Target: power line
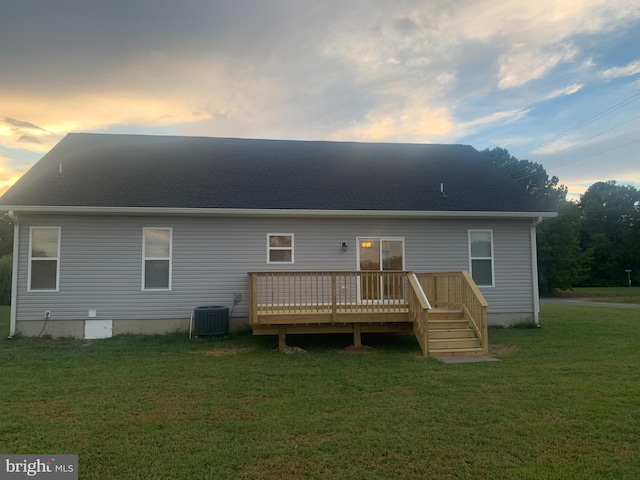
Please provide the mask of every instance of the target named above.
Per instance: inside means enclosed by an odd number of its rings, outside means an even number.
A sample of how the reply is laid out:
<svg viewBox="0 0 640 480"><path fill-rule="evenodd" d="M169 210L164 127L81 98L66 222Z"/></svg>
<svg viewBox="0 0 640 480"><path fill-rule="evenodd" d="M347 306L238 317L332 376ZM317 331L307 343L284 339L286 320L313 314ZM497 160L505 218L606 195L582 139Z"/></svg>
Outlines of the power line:
<svg viewBox="0 0 640 480"><path fill-rule="evenodd" d="M561 151L563 153L585 143L598 137L604 134L612 131L618 128L628 124L639 118L640 118L640 115L638 115L617 125L585 139ZM510 174L512 177L528 170L529 166L528 165L515 171ZM563 164L555 166L549 168L549 171L553 170L556 168L563 166L567 164ZM551 157L556 156L561 152L550 155ZM570 163L574 163L583 159L582 157L581 159L570 162ZM584 158L590 158L589 156ZM525 159L520 161L526 161ZM531 174L532 176L536 174Z"/></svg>
<svg viewBox="0 0 640 480"><path fill-rule="evenodd" d="M577 125L568 129L536 146L535 146L524 152L525 154L531 152L554 142L560 138L581 128L591 123L632 103L640 99L640 92L639 92L626 99L621 101L614 105L591 117Z"/></svg>
<svg viewBox="0 0 640 480"><path fill-rule="evenodd" d="M601 154L627 146L632 144L640 142L640 138L629 142L628 142L624 144L615 146L597 153L592 154L563 164L558 165L554 168L562 167L567 165L581 161Z"/></svg>
<svg viewBox="0 0 640 480"><path fill-rule="evenodd" d="M640 138L630 142L620 145L615 146L599 152L574 160L555 166L554 169L582 161L617 149L622 148L629 145L640 142ZM543 172L536 172L536 173L528 175L515 179L517 181L538 175Z"/></svg>
<svg viewBox="0 0 640 480"><path fill-rule="evenodd" d="M566 148L560 152L551 155L546 159L552 158L576 147L607 133L611 132L611 131L624 126L632 122L640 117L640 115L636 115L636 116L604 131L590 137L585 138L585 139ZM512 177L521 173L529 170L530 166L531 165L527 165L509 174ZM532 162L529 160L523 160L517 159L521 162L535 163L539 165L542 165L536 162ZM563 166L564 165L556 165L558 166L548 168L550 170Z"/></svg>
<svg viewBox="0 0 640 480"><path fill-rule="evenodd" d="M567 150L569 150L587 142L602 135L627 124L639 118L640 118L640 115L638 115L624 122L590 137L587 138L577 143L572 145L566 149L562 151L563 153Z"/></svg>

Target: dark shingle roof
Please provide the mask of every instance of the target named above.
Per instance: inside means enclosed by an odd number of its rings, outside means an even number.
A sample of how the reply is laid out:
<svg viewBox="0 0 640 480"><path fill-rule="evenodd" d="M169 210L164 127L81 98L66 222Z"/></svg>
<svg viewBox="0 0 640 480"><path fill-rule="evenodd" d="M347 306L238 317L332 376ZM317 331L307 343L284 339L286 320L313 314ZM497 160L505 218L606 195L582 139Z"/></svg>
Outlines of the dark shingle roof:
<svg viewBox="0 0 640 480"><path fill-rule="evenodd" d="M485 161L474 148L461 145L383 144L315 141L255 140L244 139L98 134L69 134L47 154L0 199L0 206L49 206L208 208L269 209L476 212L539 212L545 210L536 200L501 170ZM446 196L440 193L442 183Z"/></svg>

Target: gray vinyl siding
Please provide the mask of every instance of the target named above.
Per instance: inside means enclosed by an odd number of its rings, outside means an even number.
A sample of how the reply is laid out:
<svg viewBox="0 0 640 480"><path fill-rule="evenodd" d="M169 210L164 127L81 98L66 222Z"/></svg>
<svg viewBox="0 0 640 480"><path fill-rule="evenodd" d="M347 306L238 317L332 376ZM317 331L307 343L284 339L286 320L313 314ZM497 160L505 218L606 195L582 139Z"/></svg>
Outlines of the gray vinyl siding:
<svg viewBox="0 0 640 480"><path fill-rule="evenodd" d="M87 319L89 310L97 310L97 319L188 318L194 307L206 305L231 305L235 293L242 293L242 301L235 309L234 316L248 316L248 272L267 270L357 270L357 237L403 237L405 242L405 269L420 272L469 270L468 229L492 229L494 242L495 287L481 289L490 303L490 313L533 312L529 221L484 220L340 219L187 217L81 216L68 215L50 216L22 215L20 219L20 249L18 269L17 321L42 320L45 310L51 310L51 321ZM61 226L61 235L59 292L27 292L29 226ZM143 227L173 227L172 291L142 291L142 231ZM295 264L267 264L267 233L289 232L295 235ZM341 250L342 241L349 244L347 252Z"/></svg>

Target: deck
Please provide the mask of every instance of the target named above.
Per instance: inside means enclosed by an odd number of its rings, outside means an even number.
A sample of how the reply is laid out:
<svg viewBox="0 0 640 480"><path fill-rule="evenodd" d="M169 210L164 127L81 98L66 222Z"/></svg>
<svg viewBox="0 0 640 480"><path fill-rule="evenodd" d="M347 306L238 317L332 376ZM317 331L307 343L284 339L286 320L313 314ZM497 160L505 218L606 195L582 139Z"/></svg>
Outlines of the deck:
<svg viewBox="0 0 640 480"><path fill-rule="evenodd" d="M361 346L361 333L391 333L396 332L415 333L424 355L486 354L488 350L486 316L487 303L467 272L429 273L418 274L406 271L287 271L283 272L249 272L250 320L255 335L278 335L280 348L285 348L287 334L316 333L353 333L355 347Z"/></svg>

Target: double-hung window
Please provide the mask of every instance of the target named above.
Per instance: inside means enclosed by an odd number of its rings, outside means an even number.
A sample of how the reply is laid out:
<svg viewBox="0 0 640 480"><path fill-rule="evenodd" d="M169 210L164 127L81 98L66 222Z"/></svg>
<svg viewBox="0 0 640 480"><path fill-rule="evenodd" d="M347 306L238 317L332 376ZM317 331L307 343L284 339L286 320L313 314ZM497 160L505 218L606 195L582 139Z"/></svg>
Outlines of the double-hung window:
<svg viewBox="0 0 640 480"><path fill-rule="evenodd" d="M143 257L142 286L143 290L171 290L172 254L172 228L163 228L151 227L143 229Z"/></svg>
<svg viewBox="0 0 640 480"><path fill-rule="evenodd" d="M60 247L61 227L37 227L35 226L30 228L30 232L28 286L28 291L59 291L60 255Z"/></svg>
<svg viewBox="0 0 640 480"><path fill-rule="evenodd" d="M279 263L290 264L294 263L294 234L267 234L267 263Z"/></svg>
<svg viewBox="0 0 640 480"><path fill-rule="evenodd" d="M492 230L469 230L469 252L470 270L472 278L478 286L494 286L494 269L493 246L493 234Z"/></svg>

